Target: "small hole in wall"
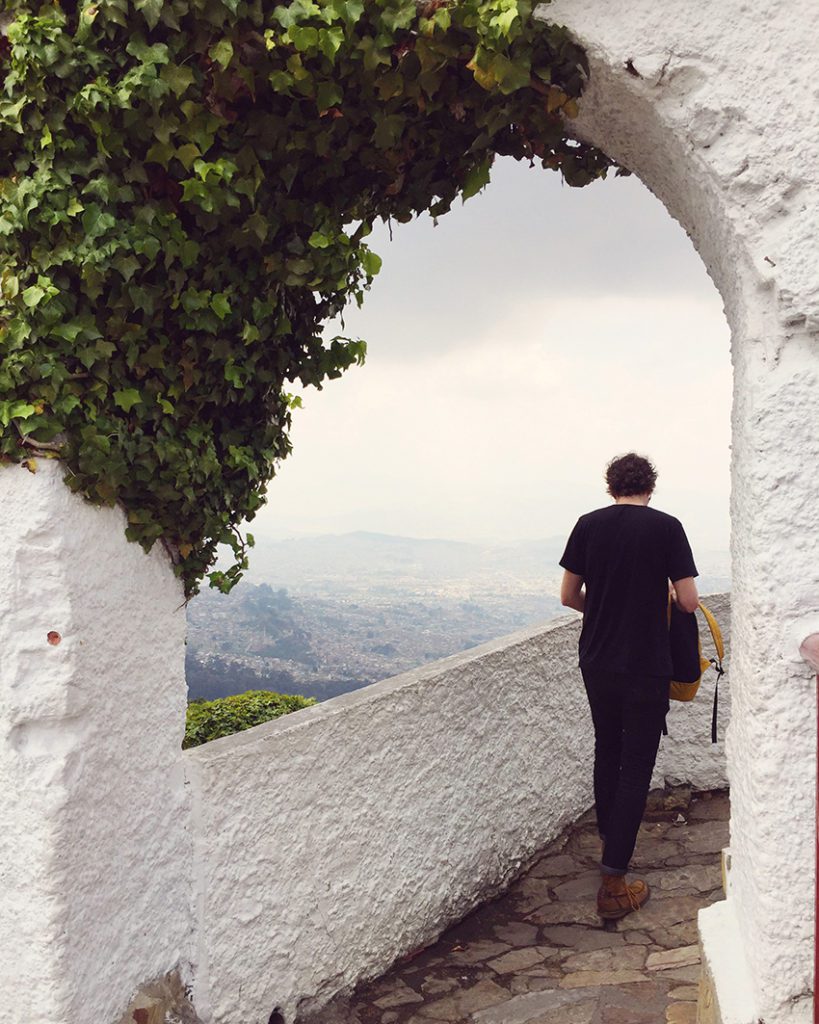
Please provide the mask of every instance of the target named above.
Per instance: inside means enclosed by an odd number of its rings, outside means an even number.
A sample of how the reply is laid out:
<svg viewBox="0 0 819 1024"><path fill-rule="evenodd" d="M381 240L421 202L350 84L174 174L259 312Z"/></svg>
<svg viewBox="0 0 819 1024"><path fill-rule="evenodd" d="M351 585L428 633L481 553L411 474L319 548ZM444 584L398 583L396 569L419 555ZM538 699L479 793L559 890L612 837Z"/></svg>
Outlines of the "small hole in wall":
<svg viewBox="0 0 819 1024"><path fill-rule="evenodd" d="M279 1008L274 1009L269 1018L268 1024L286 1024L285 1019Z"/></svg>
<svg viewBox="0 0 819 1024"><path fill-rule="evenodd" d="M60 644L62 638L60 634L56 631L53 630L48 632L47 636L47 640L49 644L55 646Z"/></svg>

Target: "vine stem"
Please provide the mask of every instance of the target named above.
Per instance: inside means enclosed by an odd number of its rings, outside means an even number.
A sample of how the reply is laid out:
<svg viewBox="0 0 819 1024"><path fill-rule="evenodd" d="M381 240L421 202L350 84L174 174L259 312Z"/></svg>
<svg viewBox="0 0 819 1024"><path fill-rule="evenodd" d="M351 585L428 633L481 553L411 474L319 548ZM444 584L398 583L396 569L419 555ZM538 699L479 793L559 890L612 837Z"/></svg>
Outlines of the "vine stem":
<svg viewBox="0 0 819 1024"><path fill-rule="evenodd" d="M53 452L59 453L65 450L65 441L53 442L40 442L35 440L23 432L17 421L13 421L20 438L21 444L36 451Z"/></svg>

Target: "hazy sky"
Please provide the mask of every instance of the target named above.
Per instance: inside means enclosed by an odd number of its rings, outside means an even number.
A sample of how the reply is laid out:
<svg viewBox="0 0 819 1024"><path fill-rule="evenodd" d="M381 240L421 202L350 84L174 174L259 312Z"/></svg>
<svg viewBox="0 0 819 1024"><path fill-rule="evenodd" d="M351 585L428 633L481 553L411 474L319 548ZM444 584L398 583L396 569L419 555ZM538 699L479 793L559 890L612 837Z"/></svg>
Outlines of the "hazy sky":
<svg viewBox="0 0 819 1024"><path fill-rule="evenodd" d="M613 455L632 449L653 457L660 473L654 504L683 519L695 548L727 548L731 380L728 331L719 296L685 233L636 178L615 178L576 191L562 185L557 175L506 160L497 162L489 188L433 225L429 217L373 235L370 242L385 262L362 310L348 313L345 333L365 337L369 347L366 365L303 395L305 409L294 412L294 451L270 486L268 506L251 526L259 538L360 529L422 537L511 541L566 534L579 514L607 502L602 483L603 464Z"/></svg>

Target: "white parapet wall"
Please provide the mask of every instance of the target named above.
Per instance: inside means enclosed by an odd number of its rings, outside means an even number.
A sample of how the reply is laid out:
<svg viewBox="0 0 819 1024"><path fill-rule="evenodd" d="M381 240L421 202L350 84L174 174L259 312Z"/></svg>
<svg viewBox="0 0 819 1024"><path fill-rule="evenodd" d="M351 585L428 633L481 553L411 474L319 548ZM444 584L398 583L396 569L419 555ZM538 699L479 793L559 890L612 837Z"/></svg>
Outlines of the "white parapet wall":
<svg viewBox="0 0 819 1024"><path fill-rule="evenodd" d="M184 651L185 617L182 590L161 550L148 555L124 538L125 518L119 510L96 509L68 491L60 464L40 460L36 475L18 466L0 468L0 651L0 1015L3 1024L114 1024L140 985L190 961L191 925L189 890L190 850L180 749L185 709Z"/></svg>
<svg viewBox="0 0 819 1024"><path fill-rule="evenodd" d="M217 1024L266 1023L274 1009L290 1024L297 1012L315 1011L336 994L387 968L396 957L428 942L513 877L536 851L579 817L591 804L592 729L577 659L579 620L575 617L515 634L186 753L186 769L193 793L199 943L194 1001L203 1020ZM666 777L709 789L726 785L724 745L710 746L711 683L702 699L674 708L654 783L662 785ZM728 600L724 595L711 602L728 634ZM722 723L729 718L729 687L723 686Z"/></svg>

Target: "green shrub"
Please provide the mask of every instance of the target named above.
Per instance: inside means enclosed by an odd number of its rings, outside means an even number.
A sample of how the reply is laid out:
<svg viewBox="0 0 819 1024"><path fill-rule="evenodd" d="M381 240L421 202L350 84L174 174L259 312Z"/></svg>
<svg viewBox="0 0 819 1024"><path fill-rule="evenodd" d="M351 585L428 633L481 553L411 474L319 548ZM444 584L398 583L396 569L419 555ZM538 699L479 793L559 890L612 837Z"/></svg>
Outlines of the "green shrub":
<svg viewBox="0 0 819 1024"><path fill-rule="evenodd" d="M269 691L247 691L247 692L210 701L193 701L187 707L186 728L183 748L188 748L250 728L289 713L315 704L317 700L296 695L285 695Z"/></svg>

